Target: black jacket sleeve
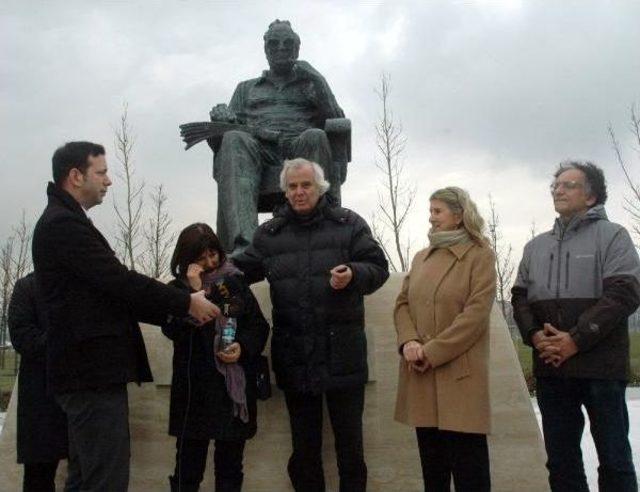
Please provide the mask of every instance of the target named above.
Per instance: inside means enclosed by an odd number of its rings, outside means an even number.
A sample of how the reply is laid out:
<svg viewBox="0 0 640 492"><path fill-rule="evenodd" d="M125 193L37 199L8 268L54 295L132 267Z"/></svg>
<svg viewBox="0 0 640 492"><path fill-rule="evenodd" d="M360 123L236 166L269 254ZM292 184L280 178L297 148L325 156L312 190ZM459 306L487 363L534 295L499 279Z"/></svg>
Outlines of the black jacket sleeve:
<svg viewBox="0 0 640 492"><path fill-rule="evenodd" d="M189 293L166 285L139 273L127 269L105 245L96 234L92 225L81 218L69 215L50 223L43 235L50 244L55 244L56 248L51 251L58 261L75 275L97 291L127 303L139 319L154 324L162 324L168 314L176 316L185 316L188 312L190 301Z"/></svg>
<svg viewBox="0 0 640 492"><path fill-rule="evenodd" d="M189 335L189 328L196 325L189 326L188 317L179 317L170 315L165 321L165 322L160 325L162 333L168 338L173 341L181 340ZM168 283L171 286L179 290L191 293L192 289L179 280L175 279Z"/></svg>
<svg viewBox="0 0 640 492"><path fill-rule="evenodd" d="M354 274L349 287L355 289L362 295L367 295L372 293L382 286L389 277L388 263L380 246L373 237L369 228L364 219L356 215L354 227L354 231L350 247L350 260L347 264L351 269Z"/></svg>
<svg viewBox="0 0 640 492"><path fill-rule="evenodd" d="M629 317L637 309L640 302L640 285L638 279L640 275L640 262L637 251L626 229L620 228L606 248L602 265L603 275L602 296L594 305L581 314L576 325L569 331L576 345L580 351L586 351L592 348L602 341L622 321Z"/></svg>
<svg viewBox="0 0 640 492"><path fill-rule="evenodd" d="M512 295L511 300L514 318L521 334L522 339L525 344L532 346L531 338L536 331L542 330L542 327L536 321L528 301L529 264L530 250L529 243L524 247L523 257L520 262L515 283L511 291Z"/></svg>
<svg viewBox="0 0 640 492"><path fill-rule="evenodd" d="M46 328L38 318L37 313L35 285L35 279L32 274L20 279L16 282L8 309L8 326L12 343L17 352L23 356L44 357L46 349Z"/></svg>
<svg viewBox="0 0 640 492"><path fill-rule="evenodd" d="M247 283L252 284L261 281L265 278L264 263L264 258L262 253L259 248L260 236L264 233L260 228L256 230L252 243L241 253L231 258L233 264L243 272Z"/></svg>

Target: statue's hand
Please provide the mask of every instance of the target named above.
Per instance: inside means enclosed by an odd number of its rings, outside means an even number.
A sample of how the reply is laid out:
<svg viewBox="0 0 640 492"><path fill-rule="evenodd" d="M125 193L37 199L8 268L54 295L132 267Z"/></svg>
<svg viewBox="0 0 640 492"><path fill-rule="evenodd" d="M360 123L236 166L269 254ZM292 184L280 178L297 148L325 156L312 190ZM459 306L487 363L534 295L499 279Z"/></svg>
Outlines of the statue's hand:
<svg viewBox="0 0 640 492"><path fill-rule="evenodd" d="M210 114L211 121L215 121L228 122L232 123L237 121L236 115L229 108L226 104L218 104L211 109Z"/></svg>

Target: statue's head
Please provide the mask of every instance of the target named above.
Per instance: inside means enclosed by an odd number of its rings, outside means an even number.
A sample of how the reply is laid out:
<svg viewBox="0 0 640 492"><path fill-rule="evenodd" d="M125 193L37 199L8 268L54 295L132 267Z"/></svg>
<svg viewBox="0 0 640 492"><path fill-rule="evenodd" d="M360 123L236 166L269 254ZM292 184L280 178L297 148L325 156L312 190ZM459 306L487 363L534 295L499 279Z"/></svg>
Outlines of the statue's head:
<svg viewBox="0 0 640 492"><path fill-rule="evenodd" d="M264 36L264 49L271 70L280 73L291 71L299 55L300 39L298 35L292 29L289 21L282 21L277 19L270 24L268 29Z"/></svg>

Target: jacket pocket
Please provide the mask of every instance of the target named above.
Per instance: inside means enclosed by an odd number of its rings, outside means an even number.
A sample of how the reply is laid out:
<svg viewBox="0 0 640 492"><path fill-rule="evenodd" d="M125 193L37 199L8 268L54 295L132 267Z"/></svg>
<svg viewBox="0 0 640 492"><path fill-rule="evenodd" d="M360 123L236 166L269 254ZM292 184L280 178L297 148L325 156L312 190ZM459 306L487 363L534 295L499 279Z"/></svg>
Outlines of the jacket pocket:
<svg viewBox="0 0 640 492"><path fill-rule="evenodd" d="M453 375L456 380L460 380L470 376L470 371L468 357L467 353L464 353L454 360L452 364Z"/></svg>

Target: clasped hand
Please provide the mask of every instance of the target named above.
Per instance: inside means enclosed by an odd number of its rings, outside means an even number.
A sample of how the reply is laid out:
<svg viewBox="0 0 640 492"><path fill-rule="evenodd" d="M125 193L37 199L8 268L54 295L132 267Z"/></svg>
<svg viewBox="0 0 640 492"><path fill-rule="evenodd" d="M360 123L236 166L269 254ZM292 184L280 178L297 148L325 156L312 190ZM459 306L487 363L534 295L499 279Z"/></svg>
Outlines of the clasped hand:
<svg viewBox="0 0 640 492"><path fill-rule="evenodd" d="M417 340L412 340L405 343L402 348L403 356L408 365L410 370L414 370L418 372L423 373L431 367L431 365L427 359L422 346Z"/></svg>
<svg viewBox="0 0 640 492"><path fill-rule="evenodd" d="M557 368L561 366L565 361L577 353L578 349L570 334L559 330L549 323L545 323L543 329L535 333L532 338L533 345L539 353L539 357L547 364L550 364Z"/></svg>
<svg viewBox="0 0 640 492"><path fill-rule="evenodd" d="M234 363L238 361L241 355L241 347L239 343L235 342L229 345L227 349L223 351L219 351L215 354L221 361L227 364Z"/></svg>

